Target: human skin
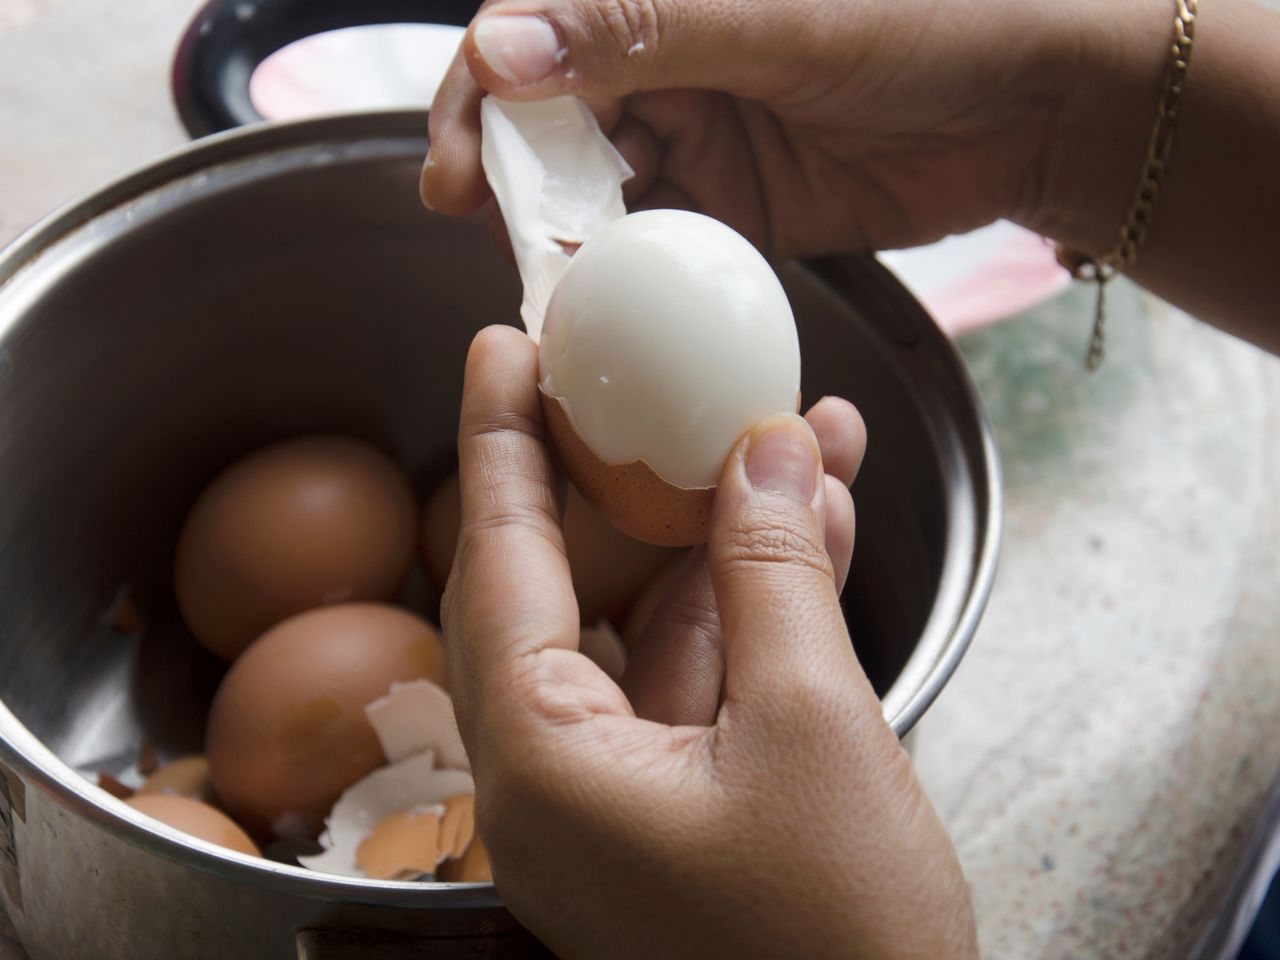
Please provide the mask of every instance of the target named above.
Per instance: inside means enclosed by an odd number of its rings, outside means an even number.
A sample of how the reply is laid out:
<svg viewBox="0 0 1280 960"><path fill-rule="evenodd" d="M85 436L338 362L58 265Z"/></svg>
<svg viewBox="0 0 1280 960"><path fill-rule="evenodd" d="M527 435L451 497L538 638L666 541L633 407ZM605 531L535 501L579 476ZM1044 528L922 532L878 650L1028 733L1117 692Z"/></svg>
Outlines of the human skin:
<svg viewBox="0 0 1280 960"><path fill-rule="evenodd" d="M715 532L656 614L619 688L575 654L575 609L560 555L550 462L541 437L531 345L516 332L488 332L472 348L461 437L465 542L446 597L445 620L463 734L476 765L481 821L501 893L518 916L563 956L738 956L972 957L977 953L967 893L953 852L853 657L834 599L853 537L853 509L843 500L864 440L854 414L834 401L809 413L826 475L809 511L748 482L752 434L730 459L717 498ZM638 176L625 187L629 207L691 207L730 223L772 257L916 245L1006 217L1095 256L1114 245L1146 151L1172 35L1172 1L1029 3L1011 0L491 0L471 28L433 107L422 198L442 213L467 214L489 198L479 161L478 101L487 92L518 100L573 93L585 96ZM1280 196L1274 173L1280 142L1280 20L1243 0L1203 0L1173 163L1163 179L1153 226L1132 275L1158 293L1236 334L1280 351L1280 276L1271 264ZM519 17L505 38L493 18ZM519 555L521 577L499 567ZM791 419L772 428L804 431Z"/></svg>
<svg viewBox="0 0 1280 960"><path fill-rule="evenodd" d="M715 498L710 543L686 572L685 585L706 577L715 606L671 599L658 606L641 646L658 641L647 670L616 684L578 651L579 618L562 537L554 464L544 436L537 386L537 347L511 327L491 327L479 334L468 355L459 438L462 519L457 552L442 611L455 711L476 779L477 819L500 893L515 915L564 958L769 958L773 957L966 958L978 955L968 892L953 849L853 652L836 589L852 545L852 509L846 485L862 451L861 421L843 401L823 401L810 414L824 435L794 414L770 418L745 436L728 459ZM842 546L836 559L830 555L834 517Z"/></svg>
<svg viewBox="0 0 1280 960"><path fill-rule="evenodd" d="M632 206L685 206L725 220L774 257L919 245L1005 217L1090 255L1102 255L1114 246L1138 180L1162 87L1173 25L1173 1L1027 3L1011 0L489 0L472 26L432 108L430 153L421 188L427 204L446 213L469 213L489 196L479 162L478 101L487 92L522 100L572 92L589 98L638 176L626 189ZM1272 262L1280 204L1280 57L1280 17L1248 0L1203 0L1173 161L1164 178L1151 231L1131 275L1162 297L1274 352L1280 352L1280 326L1274 306L1280 287ZM547 26L561 57L544 62L525 45L517 65L544 77L517 83L485 59L477 43L478 25L501 15L528 17Z"/></svg>

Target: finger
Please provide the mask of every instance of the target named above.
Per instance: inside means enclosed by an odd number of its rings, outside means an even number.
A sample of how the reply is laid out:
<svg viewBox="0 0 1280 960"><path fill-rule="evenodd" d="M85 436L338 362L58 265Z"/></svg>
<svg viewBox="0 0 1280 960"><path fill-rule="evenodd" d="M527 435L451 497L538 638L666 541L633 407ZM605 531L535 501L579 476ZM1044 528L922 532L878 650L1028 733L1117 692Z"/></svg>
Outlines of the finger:
<svg viewBox="0 0 1280 960"><path fill-rule="evenodd" d="M786 689L796 677L819 676L847 666L853 655L835 587L835 573L826 542L827 487L817 439L805 420L793 415L778 415L759 424L733 450L720 479L713 508L709 563L724 635L726 702L765 695L768 690Z"/></svg>
<svg viewBox="0 0 1280 960"><path fill-rule="evenodd" d="M619 120L610 136L614 146L633 170L634 176L623 184L624 201L630 206L634 201L645 194L653 186L661 167L662 147L648 127L631 116L624 116Z"/></svg>
<svg viewBox="0 0 1280 960"><path fill-rule="evenodd" d="M658 604L631 655L621 685L638 717L673 726L709 726L715 718L724 673L720 623L704 547L693 551L682 570Z"/></svg>
<svg viewBox="0 0 1280 960"><path fill-rule="evenodd" d="M480 102L485 94L468 70L461 48L451 64L433 101L429 116L429 147L420 178L420 198L429 209L450 215L462 215L472 212L489 197L490 191L481 166Z"/></svg>
<svg viewBox="0 0 1280 960"><path fill-rule="evenodd" d="M724 665L721 626L704 549L697 551L655 609L637 642L621 686L639 717L669 724L705 725L711 723L719 704ZM855 533L855 513L848 485L855 473L866 441L859 416L850 403L829 397L815 405L806 416L817 437L824 465L834 463L840 475L824 477L826 492L825 543L837 592L842 592L850 569Z"/></svg>
<svg viewBox="0 0 1280 960"><path fill-rule="evenodd" d="M759 100L795 83L796 51L819 49L830 31L824 27L821 6L797 0L634 0L505 0L489 6L473 22L462 44L473 73L485 89L511 99L538 99L571 92L594 97L623 96L636 91L660 88L715 89Z"/></svg>
<svg viewBox="0 0 1280 960"><path fill-rule="evenodd" d="M612 137L619 124L625 117L625 102L618 98L587 98L582 101L594 116L602 132L607 136Z"/></svg>
<svg viewBox="0 0 1280 960"><path fill-rule="evenodd" d="M841 398L829 396L818 401L805 415L818 440L825 472L848 486L852 484L860 468L865 453L867 440L865 424L856 408L849 402Z"/></svg>
<svg viewBox="0 0 1280 960"><path fill-rule="evenodd" d="M561 531L554 469L544 441L537 385L537 348L528 337L511 327L489 327L476 336L467 359L458 446L461 493L461 517L457 551L441 614L448 643L451 687L462 713L485 712L486 703L507 697L519 672L511 666L549 646L576 651L579 631L578 612Z"/></svg>
<svg viewBox="0 0 1280 960"><path fill-rule="evenodd" d="M826 486L826 507L825 544L832 566L837 593L843 592L849 573L855 541L855 509L849 488L841 479L827 474L824 479Z"/></svg>

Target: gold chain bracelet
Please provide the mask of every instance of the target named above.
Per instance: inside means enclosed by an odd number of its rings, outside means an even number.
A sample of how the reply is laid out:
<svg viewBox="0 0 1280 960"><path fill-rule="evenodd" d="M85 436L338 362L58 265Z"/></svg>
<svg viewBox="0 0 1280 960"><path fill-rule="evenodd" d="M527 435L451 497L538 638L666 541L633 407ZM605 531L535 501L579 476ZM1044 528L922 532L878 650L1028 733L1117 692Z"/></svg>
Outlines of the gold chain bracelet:
<svg viewBox="0 0 1280 960"><path fill-rule="evenodd" d="M1199 0L1175 0L1175 16L1173 40L1158 112L1135 193L1115 247L1104 255L1096 257L1071 250L1060 244L1056 248L1058 262L1077 280L1096 283L1098 291L1094 322L1086 359L1087 370L1096 370L1104 357L1105 319L1105 286L1111 279L1133 266L1136 261L1139 246L1145 241L1150 228L1162 179L1169 167L1177 131L1180 104L1190 63Z"/></svg>

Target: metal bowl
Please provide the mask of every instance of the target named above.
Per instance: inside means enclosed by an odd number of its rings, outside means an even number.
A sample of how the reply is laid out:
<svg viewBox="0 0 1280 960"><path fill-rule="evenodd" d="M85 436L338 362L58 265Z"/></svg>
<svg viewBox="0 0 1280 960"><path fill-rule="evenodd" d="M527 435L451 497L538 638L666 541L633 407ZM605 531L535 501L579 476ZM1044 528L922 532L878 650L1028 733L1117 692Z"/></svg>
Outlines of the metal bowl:
<svg viewBox="0 0 1280 960"><path fill-rule="evenodd" d="M451 466L464 351L481 325L516 319L520 287L479 219L453 220L426 214L415 198L427 124L424 114L391 112L251 129L204 140L49 217L0 254L0 898L33 957L398 957L430 945L432 956L527 956L542 949L508 915L491 887L342 880L233 854L145 820L78 773L134 750L145 734L170 753L199 748L203 715L221 668L198 650L173 612L169 568L178 525L198 491L221 466L263 442L306 431L341 431L375 440L408 467L421 491ZM1000 524L998 471L989 427L967 374L951 345L889 273L869 257L784 265L781 270L799 321L806 398L838 393L858 403L869 427L870 449L856 488L858 546L845 600L854 643L898 735L905 734L945 684L973 633L993 579ZM126 582L148 619L141 638L125 638L100 625L100 614Z"/></svg>

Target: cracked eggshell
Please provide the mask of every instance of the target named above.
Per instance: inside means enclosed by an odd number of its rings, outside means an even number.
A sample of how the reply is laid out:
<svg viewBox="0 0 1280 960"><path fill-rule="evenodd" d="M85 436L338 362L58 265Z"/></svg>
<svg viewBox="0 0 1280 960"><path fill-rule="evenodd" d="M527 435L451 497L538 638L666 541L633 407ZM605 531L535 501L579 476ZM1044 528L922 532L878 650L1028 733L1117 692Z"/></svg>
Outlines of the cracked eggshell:
<svg viewBox="0 0 1280 960"><path fill-rule="evenodd" d="M366 706L365 711L389 762L395 763L428 750L433 751L441 767L469 770L470 765L458 731L450 696L440 686L427 680L419 680L406 683L393 683L389 693Z"/></svg>
<svg viewBox="0 0 1280 960"><path fill-rule="evenodd" d="M609 518L620 531L635 539L658 546L675 547L705 542L708 538L715 487L684 489L665 482L643 462L610 465L603 462L586 443L570 421L561 401L542 391L541 401L545 424L562 468L585 499Z"/></svg>
<svg viewBox="0 0 1280 960"><path fill-rule="evenodd" d="M444 809L440 804L390 814L382 818L359 844L356 853L356 861L364 875L372 879L395 880L412 880L424 875L434 874L441 857L440 833Z"/></svg>
<svg viewBox="0 0 1280 960"><path fill-rule="evenodd" d="M466 851L460 858L446 861L440 865L437 871L437 880L444 882L467 883L491 883L493 879L492 872L486 851L479 836L475 836Z"/></svg>
<svg viewBox="0 0 1280 960"><path fill-rule="evenodd" d="M401 880L436 874L440 864L446 860L463 857L474 839L474 795L462 794L447 799L441 804L391 814L381 819L359 845L356 855L357 864L369 878Z"/></svg>
<svg viewBox="0 0 1280 960"><path fill-rule="evenodd" d="M524 289L521 317L531 338L538 340L547 303L570 258L564 247L580 245L608 223L625 215L621 184L634 175L632 169L603 134L593 114L578 97L568 96L528 102L511 102L487 95L481 102L482 166L504 218Z"/></svg>
<svg viewBox="0 0 1280 960"><path fill-rule="evenodd" d="M686 211L657 210L628 215L603 227L573 256L550 300L540 345L540 383L548 429L566 472L584 497L629 536L666 546L686 546L706 541L713 490L732 447L752 426L769 416L798 409L800 385L799 342L787 294L769 264L747 240L719 221Z"/></svg>
<svg viewBox="0 0 1280 960"><path fill-rule="evenodd" d="M468 772L436 768L434 755L428 751L370 773L342 794L326 821L326 830L320 839L326 849L322 854L298 858L308 868L344 876L360 877L366 875L357 862L357 853L361 844L384 818L396 813L430 808L460 794L474 794L474 782Z"/></svg>

